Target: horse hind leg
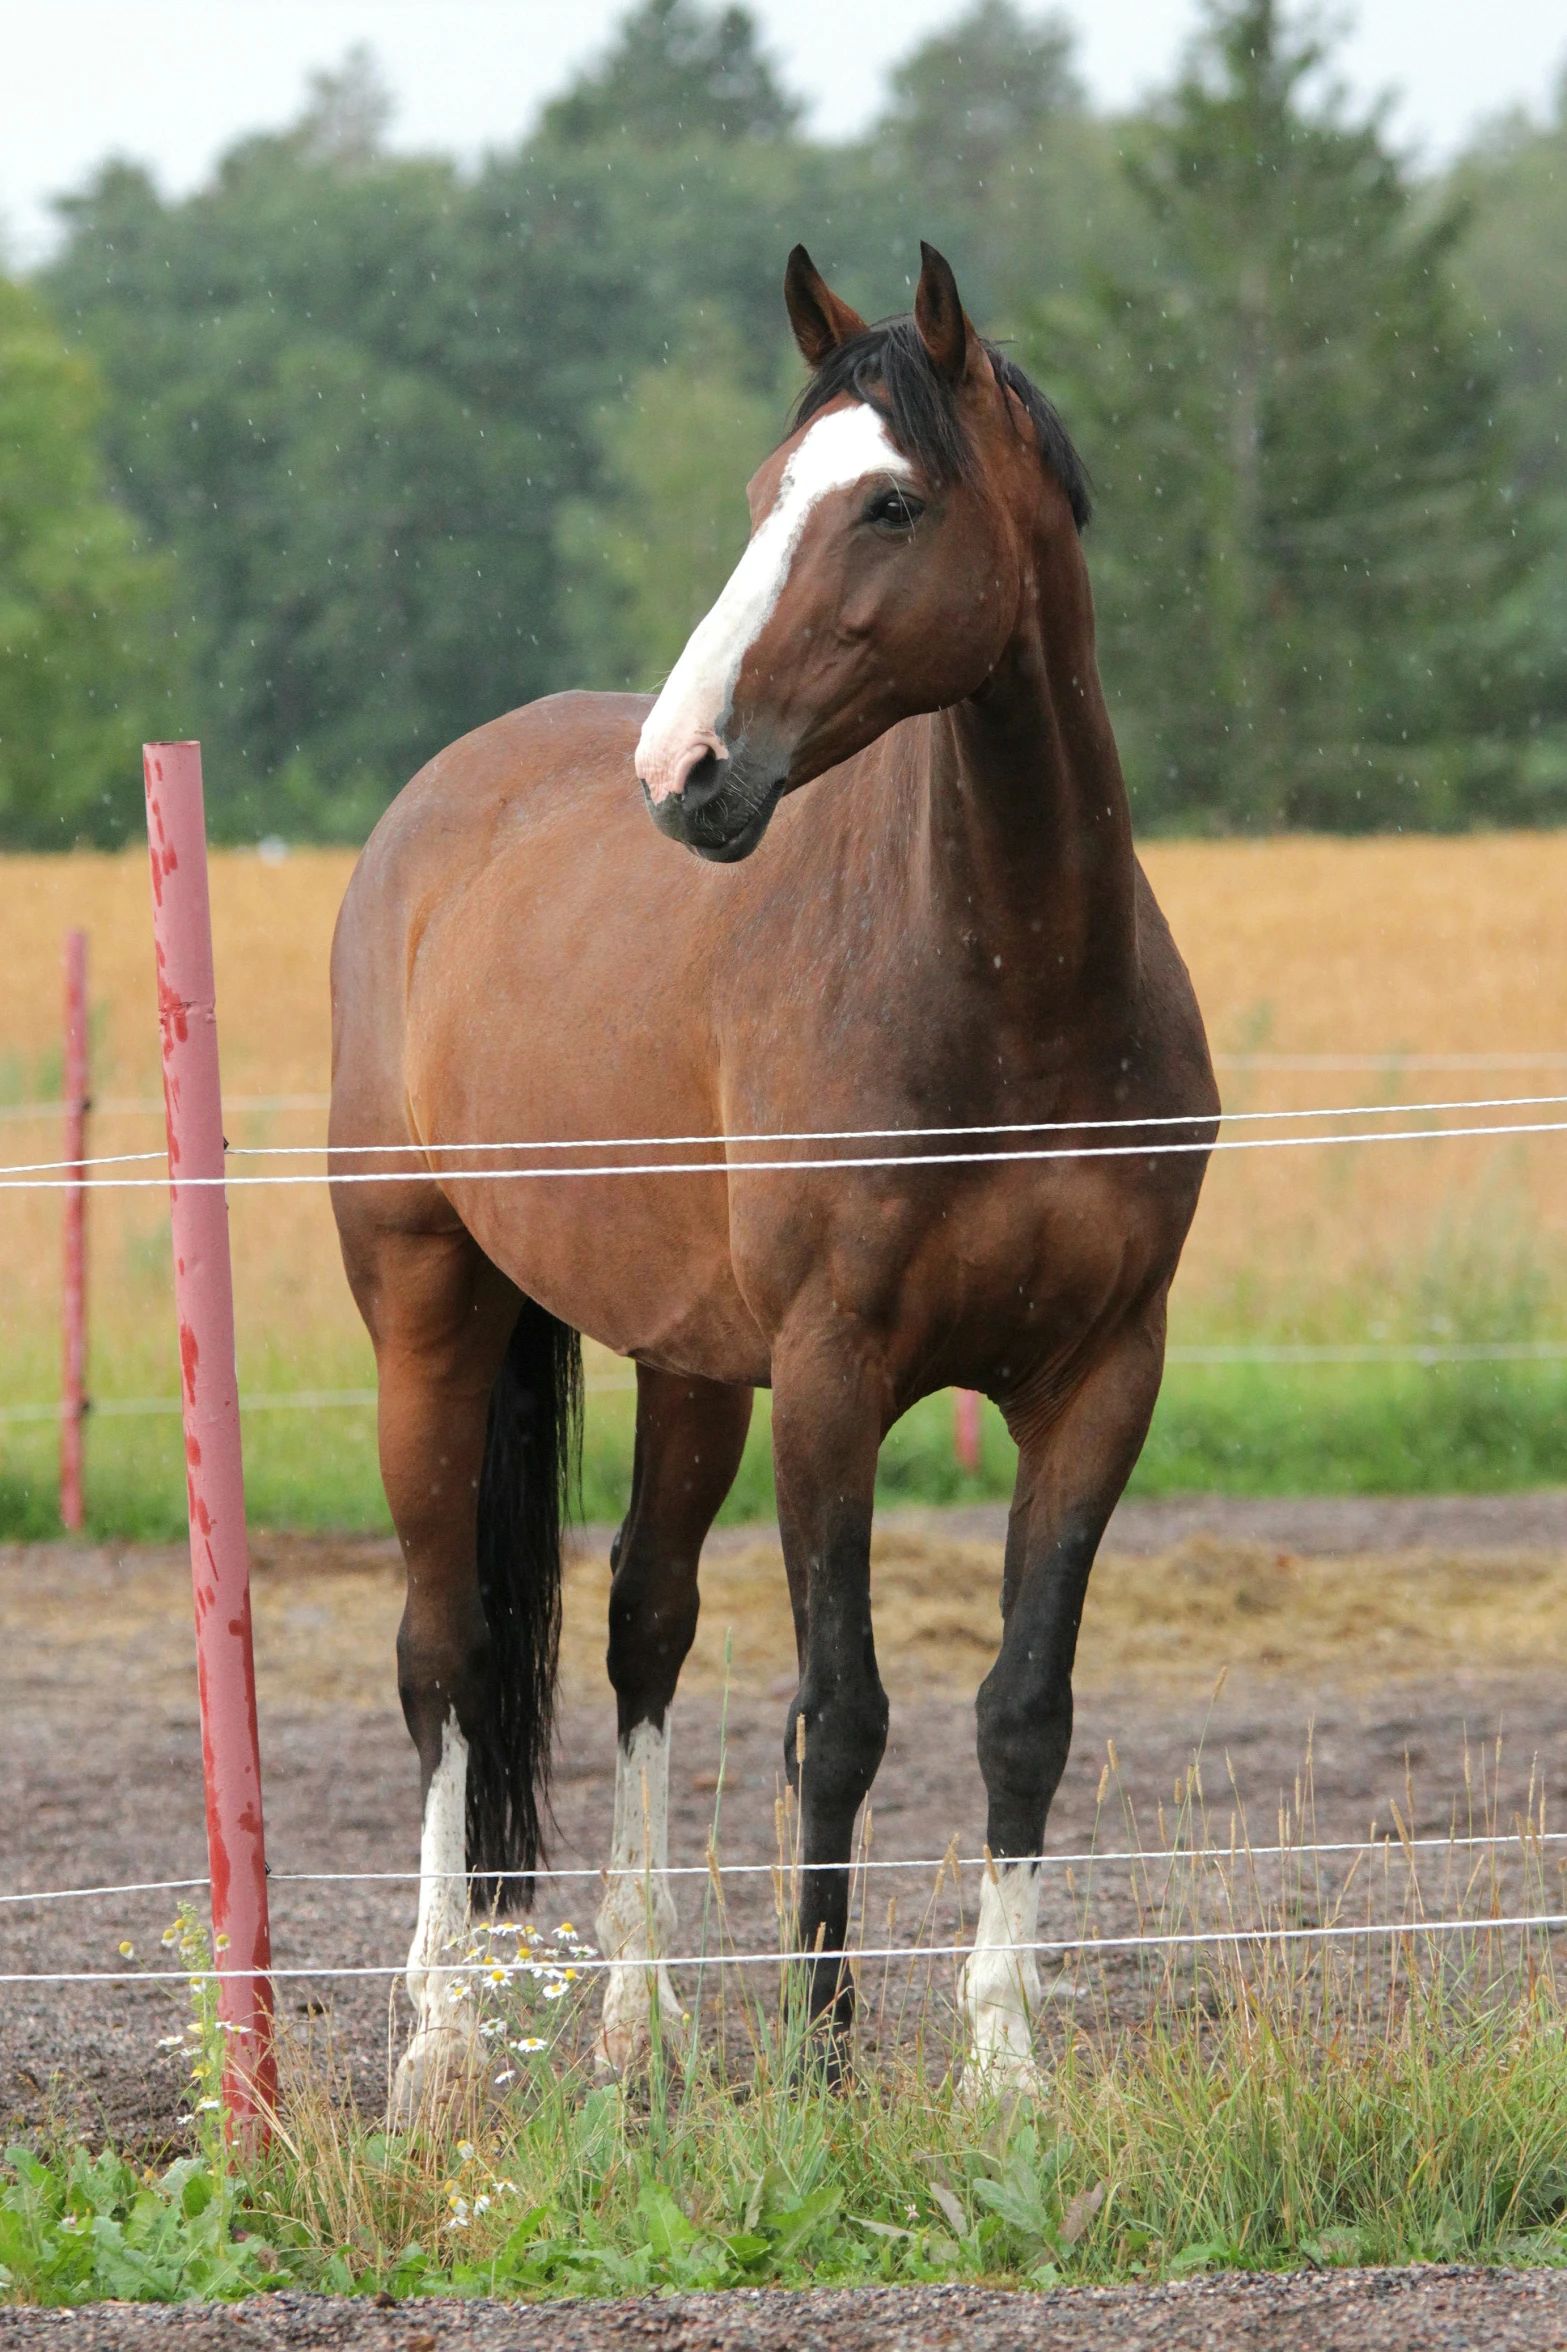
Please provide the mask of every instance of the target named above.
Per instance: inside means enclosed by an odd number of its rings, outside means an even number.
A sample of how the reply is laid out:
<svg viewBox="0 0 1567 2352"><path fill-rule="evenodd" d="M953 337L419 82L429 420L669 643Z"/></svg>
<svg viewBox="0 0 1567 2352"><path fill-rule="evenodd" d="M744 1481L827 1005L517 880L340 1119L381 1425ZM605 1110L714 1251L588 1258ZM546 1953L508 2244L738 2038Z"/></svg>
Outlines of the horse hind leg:
<svg viewBox="0 0 1567 2352"><path fill-rule="evenodd" d="M524 1873L540 1858L540 1796L547 1776L559 1609L559 1475L576 1389L577 1337L518 1294L464 1235L400 1239L379 1253L370 1320L378 1351L382 1476L407 1566L407 1598L398 1637L399 1690L420 1758L423 1792L419 1911L406 1977L416 2022L394 2084L393 2117L406 2124L469 2072L477 2055L474 1989L466 1967L469 1874ZM497 1900L515 1899L518 1879L493 1875Z"/></svg>
<svg viewBox="0 0 1567 2352"><path fill-rule="evenodd" d="M420 1853L420 1886L417 1921L404 1980L416 2023L395 2073L392 2106L394 2120L406 2127L470 2074L477 2056L474 2004L466 1977L448 1964L466 1948L469 1926L466 1863L466 1818L469 1748L455 1703L441 1725L439 1761L424 1777Z"/></svg>
<svg viewBox="0 0 1567 2352"><path fill-rule="evenodd" d="M702 1543L738 1469L751 1413L751 1391L638 1367L637 1427L631 1500L612 1555L608 1667L618 1704L617 1766L611 1857L595 1927L602 1956L620 1964L607 1970L595 2060L598 2071L625 2074L646 2061L655 2031L678 2048L684 2041L684 2016L663 1960L673 1944L678 1915L667 1875L670 1712L680 1669L694 1637L698 1613L698 1567Z"/></svg>

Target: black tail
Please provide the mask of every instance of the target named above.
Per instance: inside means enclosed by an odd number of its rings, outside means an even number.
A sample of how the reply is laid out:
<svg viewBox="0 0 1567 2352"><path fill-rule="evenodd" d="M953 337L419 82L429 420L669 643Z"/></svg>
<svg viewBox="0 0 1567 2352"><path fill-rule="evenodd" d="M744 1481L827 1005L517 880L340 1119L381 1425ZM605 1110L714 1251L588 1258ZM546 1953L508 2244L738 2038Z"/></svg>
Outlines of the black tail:
<svg viewBox="0 0 1567 2352"><path fill-rule="evenodd" d="M490 1638L494 1696L486 1729L470 1746L467 1781L467 1849L469 1869L477 1874L530 1873L543 1859L561 1616L561 1528L572 1488L580 1481L582 1385L580 1336L530 1300L524 1303L491 1395L478 1500L478 1581ZM505 1909L532 1897L532 1878L483 1876L475 1879L475 1900Z"/></svg>

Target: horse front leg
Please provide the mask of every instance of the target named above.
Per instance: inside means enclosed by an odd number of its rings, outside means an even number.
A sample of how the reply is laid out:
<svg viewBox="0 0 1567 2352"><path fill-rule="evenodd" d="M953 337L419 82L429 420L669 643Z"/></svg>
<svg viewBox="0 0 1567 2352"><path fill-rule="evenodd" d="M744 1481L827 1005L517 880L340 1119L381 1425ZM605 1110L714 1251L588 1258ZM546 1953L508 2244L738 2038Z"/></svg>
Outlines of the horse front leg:
<svg viewBox="0 0 1567 2352"><path fill-rule="evenodd" d="M839 2071L854 2011L853 1982L842 1955L848 1934L850 1861L854 1824L885 1750L890 1709L876 1666L870 1594L870 1547L876 1462L885 1419L882 1387L873 1369L809 1344L775 1351L773 1438L779 1521L794 1615L800 1680L786 1723L785 1769L799 1799L800 1875L797 1945L807 1956L807 2014L829 2034L829 2068Z"/></svg>
<svg viewBox="0 0 1567 2352"><path fill-rule="evenodd" d="M1101 1536L1145 1437L1163 1368L1163 1298L1104 1358L1060 1412L1036 1418L1022 1401L1007 1416L1020 1449L1016 1489L1009 1522L1002 1599L1004 1632L997 1660L977 1695L978 1755L988 1798L987 1867L973 1952L960 1973L959 1996L968 2031L964 2093L1040 2096L1044 2087L1034 2056L1034 2029L1042 1996L1036 1953L1042 1848L1048 1812L1068 1759L1073 1722L1072 1667L1088 1581Z"/></svg>
<svg viewBox="0 0 1567 2352"><path fill-rule="evenodd" d="M646 2061L652 2043L654 2007L665 2043L684 2046L684 2016L663 1960L672 1947L678 1916L668 1877L668 1792L672 1704L679 1674L697 1628L700 1548L739 1468L751 1412L752 1391L639 1367L637 1427L630 1508L614 1545L607 1663L619 1713L612 1853L595 1925L601 1955L622 1964L607 1971L594 2063L600 2072L627 2073Z"/></svg>

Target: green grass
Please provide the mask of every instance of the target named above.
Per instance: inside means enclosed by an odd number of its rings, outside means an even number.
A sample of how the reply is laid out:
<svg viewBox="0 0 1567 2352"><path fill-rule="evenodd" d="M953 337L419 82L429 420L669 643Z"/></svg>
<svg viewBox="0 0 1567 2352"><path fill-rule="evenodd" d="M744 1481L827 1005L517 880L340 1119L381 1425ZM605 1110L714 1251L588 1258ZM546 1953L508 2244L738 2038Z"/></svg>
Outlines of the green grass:
<svg viewBox="0 0 1567 2352"><path fill-rule="evenodd" d="M1434 1365L1172 1365L1130 1491L1134 1495L1216 1492L1253 1495L1499 1492L1567 1483L1567 1363L1438 1364ZM249 1513L255 1526L383 1530L388 1524L376 1465L373 1410L247 1413L244 1432ZM88 1428L90 1532L104 1538L174 1540L184 1532L184 1470L176 1418L100 1418ZM966 1475L953 1460L951 1397L926 1398L892 1430L883 1448L878 1492L882 1503L948 1503L1008 1497L1016 1458L997 1411L985 1408L981 1472ZM0 1429L0 1536L35 1539L57 1533L55 1433L48 1423ZM590 1398L582 1499L589 1520L618 1520L629 1492L634 1400L616 1395ZM760 1395L741 1471L721 1517L725 1524L768 1519L774 1514L767 1399Z"/></svg>
<svg viewBox="0 0 1567 2352"><path fill-rule="evenodd" d="M1201 1491L1257 1495L1497 1492L1567 1484L1567 1362L1415 1365L1177 1366L1169 1370L1147 1443L1128 1490L1133 1494L1164 1495Z"/></svg>
<svg viewBox="0 0 1567 2352"><path fill-rule="evenodd" d="M478 2137L393 2135L340 2115L311 2129L286 2109L287 2143L235 2175L202 2155L145 2170L111 2151L11 2149L0 2199L0 2296L39 2304L230 2297L277 2286L362 2294L564 2296L726 2288L957 2281L1035 2287L1352 2264L1567 2262L1567 2058L1559 2020L1539 2002L1439 2034L1423 2019L1376 2054L1314 2060L1254 2027L1205 2038L1192 2030L1099 2064L1075 2059L1058 2074L1047 2114L969 2112L907 2078L865 2082L842 2094L758 2080L743 2103L711 2079L638 2102L579 2081L543 2087L516 2115L492 2119Z"/></svg>

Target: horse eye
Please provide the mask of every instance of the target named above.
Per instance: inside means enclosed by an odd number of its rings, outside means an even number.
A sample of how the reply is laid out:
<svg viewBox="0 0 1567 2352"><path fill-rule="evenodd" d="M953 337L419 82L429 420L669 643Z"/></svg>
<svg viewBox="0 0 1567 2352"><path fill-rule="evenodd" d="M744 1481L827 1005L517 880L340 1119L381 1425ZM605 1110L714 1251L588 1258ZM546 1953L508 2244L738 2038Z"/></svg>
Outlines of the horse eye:
<svg viewBox="0 0 1567 2352"><path fill-rule="evenodd" d="M922 510L920 502L895 489L886 489L876 493L865 510L865 520L877 526L904 531L912 529Z"/></svg>

